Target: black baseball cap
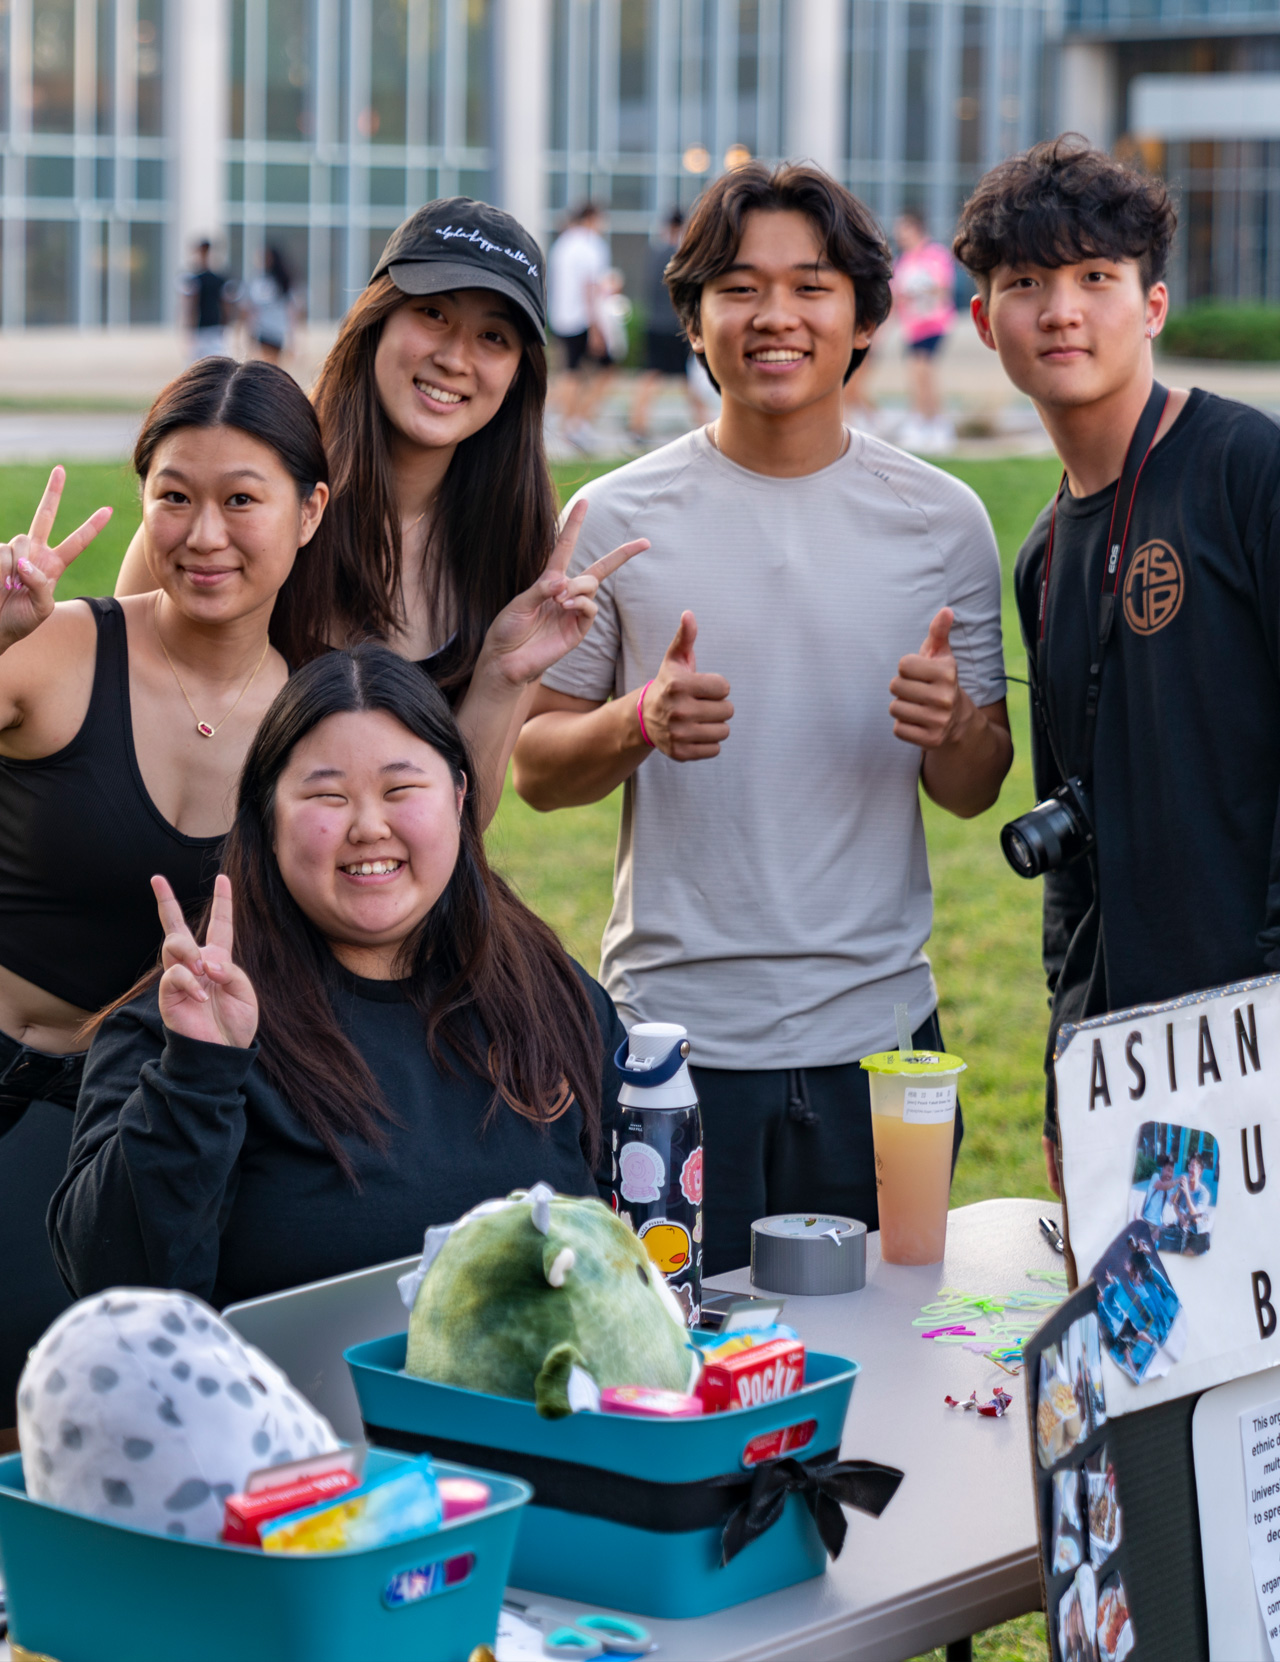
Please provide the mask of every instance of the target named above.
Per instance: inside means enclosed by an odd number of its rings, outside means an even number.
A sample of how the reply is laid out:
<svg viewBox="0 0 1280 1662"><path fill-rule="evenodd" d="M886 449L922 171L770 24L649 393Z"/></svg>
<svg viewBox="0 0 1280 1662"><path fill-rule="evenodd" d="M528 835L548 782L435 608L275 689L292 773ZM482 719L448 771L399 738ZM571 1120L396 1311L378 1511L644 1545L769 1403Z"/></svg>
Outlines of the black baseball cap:
<svg viewBox="0 0 1280 1662"><path fill-rule="evenodd" d="M535 240L514 217L486 203L463 196L433 201L418 210L390 236L369 282L386 273L404 294L429 294L457 288L485 288L501 294L518 306L534 326L541 341L546 342L546 294L542 252Z"/></svg>

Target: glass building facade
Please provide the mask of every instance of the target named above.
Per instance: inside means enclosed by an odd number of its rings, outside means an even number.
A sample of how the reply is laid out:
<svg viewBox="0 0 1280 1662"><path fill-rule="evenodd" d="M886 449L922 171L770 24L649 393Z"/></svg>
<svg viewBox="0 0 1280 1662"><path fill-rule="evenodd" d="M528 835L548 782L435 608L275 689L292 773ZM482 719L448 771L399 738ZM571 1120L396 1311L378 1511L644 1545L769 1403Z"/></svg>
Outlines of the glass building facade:
<svg viewBox="0 0 1280 1662"><path fill-rule="evenodd" d="M249 270L265 244L277 245L291 270L306 279L310 316L339 318L363 285L391 230L421 203L439 195L493 196L493 20L489 0L232 0L228 20L231 36L224 214L230 267L237 273Z"/></svg>
<svg viewBox="0 0 1280 1662"><path fill-rule="evenodd" d="M631 277L639 274L646 240L664 209L687 204L735 156L811 156L851 185L886 222L903 206L917 207L944 236L964 195L986 165L1053 128L1056 0L0 0L0 149L4 188L0 265L3 326L173 321L187 242L198 232L218 236L229 269L247 275L267 244L277 246L302 283L312 319L342 316L391 228L426 198L456 193L488 196L518 213L547 241L567 206L589 196L607 207L615 257Z"/></svg>
<svg viewBox="0 0 1280 1662"><path fill-rule="evenodd" d="M1280 302L1280 0L1065 0L1064 50L1067 57L1078 56L1095 91L1091 136L1124 154L1135 156L1170 182L1178 199L1180 226L1168 276L1175 304L1208 297Z"/></svg>

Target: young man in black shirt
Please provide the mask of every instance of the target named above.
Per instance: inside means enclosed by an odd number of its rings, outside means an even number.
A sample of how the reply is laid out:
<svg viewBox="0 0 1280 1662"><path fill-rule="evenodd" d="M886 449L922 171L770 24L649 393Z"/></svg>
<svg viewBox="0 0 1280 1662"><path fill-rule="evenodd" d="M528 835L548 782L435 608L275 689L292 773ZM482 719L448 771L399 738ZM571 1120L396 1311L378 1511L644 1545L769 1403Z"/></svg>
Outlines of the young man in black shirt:
<svg viewBox="0 0 1280 1662"><path fill-rule="evenodd" d="M1014 585L1033 681L1033 764L1039 801L1075 775L1086 782L1097 847L1045 877L1043 951L1052 996L1045 1148L1050 1183L1059 1190L1052 1057L1061 1024L1280 969L1280 426L1255 409L1199 391L1153 389L1153 348L1170 304L1163 276L1177 217L1163 184L1068 136L1009 159L986 175L963 210L954 250L979 287L971 308L979 334L1017 387L1032 399L1064 465L1063 486L1037 520L1018 556ZM1155 432L1126 514L1117 489L1131 441L1150 402ZM1086 715L1100 614L1108 605L1114 622L1103 651L1092 745Z"/></svg>

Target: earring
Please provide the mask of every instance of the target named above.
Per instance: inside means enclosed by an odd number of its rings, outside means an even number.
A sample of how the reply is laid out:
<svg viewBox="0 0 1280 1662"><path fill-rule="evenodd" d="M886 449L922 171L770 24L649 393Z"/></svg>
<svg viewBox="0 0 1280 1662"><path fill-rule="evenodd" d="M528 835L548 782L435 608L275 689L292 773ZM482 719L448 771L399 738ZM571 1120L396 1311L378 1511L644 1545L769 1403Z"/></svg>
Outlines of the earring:
<svg viewBox="0 0 1280 1662"><path fill-rule="evenodd" d="M1153 326L1148 326L1145 331L1147 339L1155 339L1155 330Z"/></svg>

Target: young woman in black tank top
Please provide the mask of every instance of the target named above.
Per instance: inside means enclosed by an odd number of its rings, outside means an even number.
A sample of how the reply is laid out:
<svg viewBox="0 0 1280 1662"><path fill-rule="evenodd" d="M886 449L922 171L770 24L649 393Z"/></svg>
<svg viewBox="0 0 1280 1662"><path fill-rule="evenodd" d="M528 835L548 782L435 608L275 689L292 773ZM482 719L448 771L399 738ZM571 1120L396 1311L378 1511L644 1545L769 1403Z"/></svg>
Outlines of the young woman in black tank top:
<svg viewBox="0 0 1280 1662"><path fill-rule="evenodd" d="M422 666L449 698L475 764L482 827L496 812L512 750L540 675L582 640L595 614L598 582L648 543L629 542L570 581L565 575L585 504L556 541L556 504L542 437L547 378L542 254L535 240L510 216L480 201L454 198L425 205L393 234L367 287L348 313L313 390L332 470L337 581L328 599L331 643L377 637ZM135 538L120 572L116 596L137 594L152 586Z"/></svg>
<svg viewBox="0 0 1280 1662"><path fill-rule="evenodd" d="M184 907L199 908L210 894L244 756L262 717L294 663L321 649L305 627L312 594L331 580L329 540L316 536L328 498L327 465L314 410L289 376L273 366L212 358L194 366L162 393L144 423L133 456L142 485L142 545L155 592L135 598L53 604L55 581L111 517L103 508L56 548L50 542L65 474L56 467L28 534L0 546L0 1263L0 1431L14 1422L14 1388L26 1351L69 1299L53 1267L44 1212L65 1167L88 1017L123 993L155 960L162 940L148 880L163 872Z"/></svg>

